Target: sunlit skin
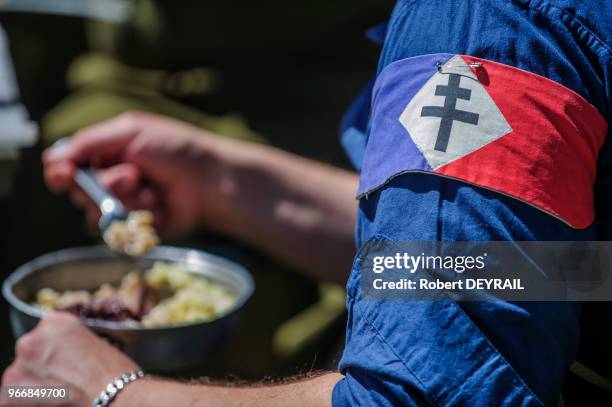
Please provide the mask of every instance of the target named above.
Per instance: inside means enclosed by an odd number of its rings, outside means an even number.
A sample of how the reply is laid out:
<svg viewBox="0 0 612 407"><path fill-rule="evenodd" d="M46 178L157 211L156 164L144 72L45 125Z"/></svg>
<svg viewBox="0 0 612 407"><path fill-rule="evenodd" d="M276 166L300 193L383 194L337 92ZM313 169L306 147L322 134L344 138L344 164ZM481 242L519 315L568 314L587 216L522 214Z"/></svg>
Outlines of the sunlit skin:
<svg viewBox="0 0 612 407"><path fill-rule="evenodd" d="M353 233L357 203L355 197L358 175L268 147L227 139L170 119L143 113L129 113L77 132L68 144L45 152L43 159L46 183L55 192L67 192L76 205L83 208L89 221L95 223L99 215L98 209L78 188L72 179L76 166L91 165L98 167L100 180L131 209L149 209L155 214L156 225L164 238L180 236L196 228L205 228L242 240L315 277L344 283L354 254ZM70 387L70 406L89 405L110 380L125 372L139 369L134 362L91 332L71 315L51 313L31 332L19 339L16 346L16 360L2 375L2 385L64 385ZM231 387L187 384L152 378L142 379L127 386L115 400L112 406L154 405L159 406L237 406L241 405L284 406L288 405L321 406L330 405L332 388L343 376L338 373L329 373L281 385L249 387Z"/></svg>

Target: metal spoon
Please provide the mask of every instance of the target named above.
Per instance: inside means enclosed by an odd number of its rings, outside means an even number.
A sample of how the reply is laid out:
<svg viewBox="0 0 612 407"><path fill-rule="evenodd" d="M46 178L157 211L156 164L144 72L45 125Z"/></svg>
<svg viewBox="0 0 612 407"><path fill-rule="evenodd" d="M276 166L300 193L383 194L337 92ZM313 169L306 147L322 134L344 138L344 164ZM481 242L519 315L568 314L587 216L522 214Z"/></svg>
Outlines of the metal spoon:
<svg viewBox="0 0 612 407"><path fill-rule="evenodd" d="M94 168L77 168L74 178L75 181L88 196L98 205L101 215L98 224L103 240L111 247L106 238L106 231L113 221L125 221L128 216L128 212L120 201L102 185L99 181ZM55 147L61 148L61 145L68 142L68 138L62 138L54 143Z"/></svg>
<svg viewBox="0 0 612 407"><path fill-rule="evenodd" d="M82 169L78 167L74 177L75 181L81 188L99 207L101 214L98 225L103 238L106 242L105 232L113 221L124 221L128 218L128 213L122 203L103 186L101 185L93 168Z"/></svg>

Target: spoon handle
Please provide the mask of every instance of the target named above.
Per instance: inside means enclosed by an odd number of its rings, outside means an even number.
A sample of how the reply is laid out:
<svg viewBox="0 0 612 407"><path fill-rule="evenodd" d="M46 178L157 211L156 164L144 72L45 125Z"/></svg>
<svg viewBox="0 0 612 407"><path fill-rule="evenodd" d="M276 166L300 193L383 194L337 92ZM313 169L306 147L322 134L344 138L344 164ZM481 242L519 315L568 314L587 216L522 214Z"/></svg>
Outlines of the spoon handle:
<svg viewBox="0 0 612 407"><path fill-rule="evenodd" d="M101 185L97 177L93 168L81 169L83 168L77 168L74 178L76 183L96 202L99 207L102 214L104 215L113 213L122 214L127 212L121 202L112 195L105 187Z"/></svg>

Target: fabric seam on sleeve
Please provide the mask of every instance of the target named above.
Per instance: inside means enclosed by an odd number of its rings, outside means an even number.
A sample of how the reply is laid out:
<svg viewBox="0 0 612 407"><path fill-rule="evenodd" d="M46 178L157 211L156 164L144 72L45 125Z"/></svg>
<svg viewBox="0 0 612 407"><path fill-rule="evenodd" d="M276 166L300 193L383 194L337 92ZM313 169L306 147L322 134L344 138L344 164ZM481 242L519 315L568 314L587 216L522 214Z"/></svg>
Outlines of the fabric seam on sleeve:
<svg viewBox="0 0 612 407"><path fill-rule="evenodd" d="M563 8L546 1L532 0L527 0L525 4L529 9L533 10L551 21L555 21L559 23L565 23L564 21L555 17L550 14L547 9L553 9L558 11L564 18L568 20L568 24L564 24L565 27L573 31L577 28L577 31L583 31L585 35L598 44L597 48L603 50L608 56L612 54L612 50L609 45L605 42L595 33L591 29L585 25L575 16ZM599 53L599 51L595 49L585 40L585 45L595 53ZM578 27L571 27L569 24L572 24ZM582 37L582 33L576 32Z"/></svg>
<svg viewBox="0 0 612 407"><path fill-rule="evenodd" d="M389 344L384 336L368 318L357 301L355 301L353 306L358 308L362 318L386 346L389 350L415 378L427 392L431 399L435 401L437 406L442 406L437 399L415 373L395 351L391 345ZM481 337L500 358L515 376L521 387L530 395L542 405L543 405L540 399L533 392L530 388L507 360L474 323L458 304L455 304L463 315L469 320L469 324L479 333Z"/></svg>

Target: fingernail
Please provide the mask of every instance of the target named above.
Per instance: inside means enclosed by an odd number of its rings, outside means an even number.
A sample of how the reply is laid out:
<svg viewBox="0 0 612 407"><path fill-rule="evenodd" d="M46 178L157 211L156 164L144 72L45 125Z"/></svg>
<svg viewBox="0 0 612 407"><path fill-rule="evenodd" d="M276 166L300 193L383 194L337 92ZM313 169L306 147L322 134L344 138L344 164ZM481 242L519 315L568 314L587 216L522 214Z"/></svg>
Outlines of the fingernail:
<svg viewBox="0 0 612 407"><path fill-rule="evenodd" d="M45 158L50 161L58 161L66 158L66 157L68 153L69 149L67 144L60 144L51 147L47 150L45 154Z"/></svg>

